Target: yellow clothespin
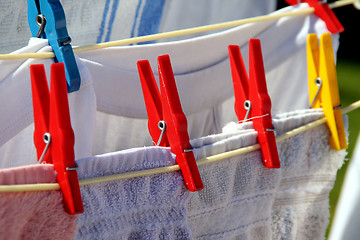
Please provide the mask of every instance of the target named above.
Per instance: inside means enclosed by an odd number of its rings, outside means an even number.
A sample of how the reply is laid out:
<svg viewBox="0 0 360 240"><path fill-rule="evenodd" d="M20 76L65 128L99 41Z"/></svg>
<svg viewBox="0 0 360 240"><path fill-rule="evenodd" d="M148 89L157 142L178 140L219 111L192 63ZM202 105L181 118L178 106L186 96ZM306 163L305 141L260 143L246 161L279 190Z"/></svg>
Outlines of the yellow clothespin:
<svg viewBox="0 0 360 240"><path fill-rule="evenodd" d="M341 109L340 99L339 94L333 50L332 45L331 37L330 33L323 33L320 38L320 50L318 39L316 34L309 34L307 41L308 78L309 84L309 102L311 108L323 108L325 116L327 120L327 125L330 130L331 135L329 140L330 144L334 149L339 150L347 148L347 144Z"/></svg>

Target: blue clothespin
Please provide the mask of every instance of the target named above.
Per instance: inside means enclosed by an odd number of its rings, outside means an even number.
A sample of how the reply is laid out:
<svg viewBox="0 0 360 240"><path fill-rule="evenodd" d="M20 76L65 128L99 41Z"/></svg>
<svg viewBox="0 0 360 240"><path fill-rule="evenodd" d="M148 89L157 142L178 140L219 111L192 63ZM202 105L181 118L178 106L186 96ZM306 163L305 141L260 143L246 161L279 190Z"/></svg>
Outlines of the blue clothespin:
<svg viewBox="0 0 360 240"><path fill-rule="evenodd" d="M49 43L55 54L55 62L63 62L65 66L68 93L79 90L81 81L79 72L71 45L70 46L71 39L68 34L66 24L65 13L59 0L27 0L28 8L28 20L30 29L33 37L48 39Z"/></svg>

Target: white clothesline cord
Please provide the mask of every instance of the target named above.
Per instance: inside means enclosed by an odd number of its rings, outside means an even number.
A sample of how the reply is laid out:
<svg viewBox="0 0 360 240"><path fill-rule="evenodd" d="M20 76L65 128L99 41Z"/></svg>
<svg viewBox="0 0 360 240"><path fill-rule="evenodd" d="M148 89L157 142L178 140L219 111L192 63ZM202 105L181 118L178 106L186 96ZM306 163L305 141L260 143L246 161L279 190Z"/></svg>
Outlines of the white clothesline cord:
<svg viewBox="0 0 360 240"><path fill-rule="evenodd" d="M128 45L143 42L175 37L210 31L234 27L250 23L252 23L273 20L285 17L307 15L314 13L314 9L310 7L309 8L299 9L291 12L271 14L267 15L232 21L191 28L155 34L108 42L95 44L86 46L74 47L73 50L76 53L118 46ZM54 58L55 56L53 52L44 52L40 53L32 53L10 54L0 54L0 60L28 59L31 58ZM330 4L329 3L330 8L336 8L341 7L352 4L360 4L360 0L339 0L335 2Z"/></svg>
<svg viewBox="0 0 360 240"><path fill-rule="evenodd" d="M132 172L117 174L101 177L79 180L80 186L88 185L106 182L132 178L157 174L179 171L180 169L179 165L172 165L174 166L163 167ZM60 190L60 187L58 183L42 183L38 184L33 184L11 185L0 185L0 193L11 192L18 192L41 191L49 191ZM199 166L215 162L247 153L260 149L260 144L255 144L250 146L218 154L201 159L197 161L197 165ZM301 133L326 123L326 118L324 117L294 129L276 137L276 142L279 142ZM360 99L342 110L342 114L346 114L356 109L360 108Z"/></svg>

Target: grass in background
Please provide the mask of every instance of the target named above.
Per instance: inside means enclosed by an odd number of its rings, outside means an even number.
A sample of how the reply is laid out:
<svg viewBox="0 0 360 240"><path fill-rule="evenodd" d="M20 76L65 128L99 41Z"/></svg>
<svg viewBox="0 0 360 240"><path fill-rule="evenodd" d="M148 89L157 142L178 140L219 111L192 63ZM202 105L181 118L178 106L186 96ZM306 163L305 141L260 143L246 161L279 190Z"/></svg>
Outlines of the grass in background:
<svg viewBox="0 0 360 240"><path fill-rule="evenodd" d="M341 102L342 106L345 107L356 101L360 99L360 62L353 61L341 59L338 59L337 66L337 74L340 94ZM342 168L338 171L336 180L335 185L333 189L330 193L330 223L328 228L327 235L328 235L335 212L336 206L340 193L346 170L352 155L356 141L360 131L360 109L356 109L358 110L353 111L348 114L349 122L349 139L348 152L345 163Z"/></svg>

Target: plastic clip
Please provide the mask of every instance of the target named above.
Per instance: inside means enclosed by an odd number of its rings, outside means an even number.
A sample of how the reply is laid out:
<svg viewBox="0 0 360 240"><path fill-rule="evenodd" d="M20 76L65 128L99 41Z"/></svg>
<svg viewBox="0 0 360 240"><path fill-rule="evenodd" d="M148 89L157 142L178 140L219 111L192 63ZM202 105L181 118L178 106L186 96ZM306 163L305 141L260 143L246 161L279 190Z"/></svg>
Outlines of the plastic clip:
<svg viewBox="0 0 360 240"><path fill-rule="evenodd" d="M235 111L239 121L246 121L252 119L254 129L258 133L257 138L261 148L264 165L269 168L280 168L280 164L273 127L271 115L271 101L267 91L264 67L262 57L260 40L256 39L250 39L249 44L249 77L248 77L239 46L235 45L228 45L235 99Z"/></svg>
<svg viewBox="0 0 360 240"><path fill-rule="evenodd" d="M66 24L65 13L59 0L27 0L28 8L28 20L30 29L33 37L38 37L47 39L55 54L55 62L63 62L65 65L66 76L68 88L67 89L69 93L75 91L79 90L81 81L79 72L71 45L70 46L71 39L68 34Z"/></svg>
<svg viewBox="0 0 360 240"><path fill-rule="evenodd" d="M301 0L301 2L307 2L310 7L314 8L315 14L324 21L328 29L331 33L339 33L344 31L344 28L332 10L324 0ZM296 0L286 0L287 3L291 5L296 5L300 1Z"/></svg>
<svg viewBox="0 0 360 240"><path fill-rule="evenodd" d="M311 108L323 108L325 116L327 120L327 125L330 130L331 136L329 140L330 144L334 149L339 150L347 148L347 144L341 109L339 93L336 72L336 68L334 59L334 55L330 33L323 33L320 38L320 49L319 46L319 42L316 34L309 34L307 41L308 78L309 84L309 101Z"/></svg>
<svg viewBox="0 0 360 240"><path fill-rule="evenodd" d="M35 129L34 134L34 143L37 150L38 160L42 155L42 162L46 163L53 164L54 168L57 173L57 179L64 197L64 206L66 211L71 214L83 213L83 206L80 191L79 182L76 170L76 166L74 152L74 134L71 126L66 86L66 81L64 67L64 63L56 63L51 65L51 87L50 94L47 82L44 65L30 65L32 91ZM51 141L50 144L46 143L46 139Z"/></svg>
<svg viewBox="0 0 360 240"><path fill-rule="evenodd" d="M171 65L170 59L168 55L158 56L158 61L161 95L159 90L150 65L147 60L138 61L137 64L143 91L145 103L148 115L148 128L154 142L160 146L171 147L171 151L176 155L176 161L180 168L184 177L185 184L188 190L193 191L197 191L203 189L203 184L200 175L190 143L187 128L187 119L182 109Z"/></svg>

